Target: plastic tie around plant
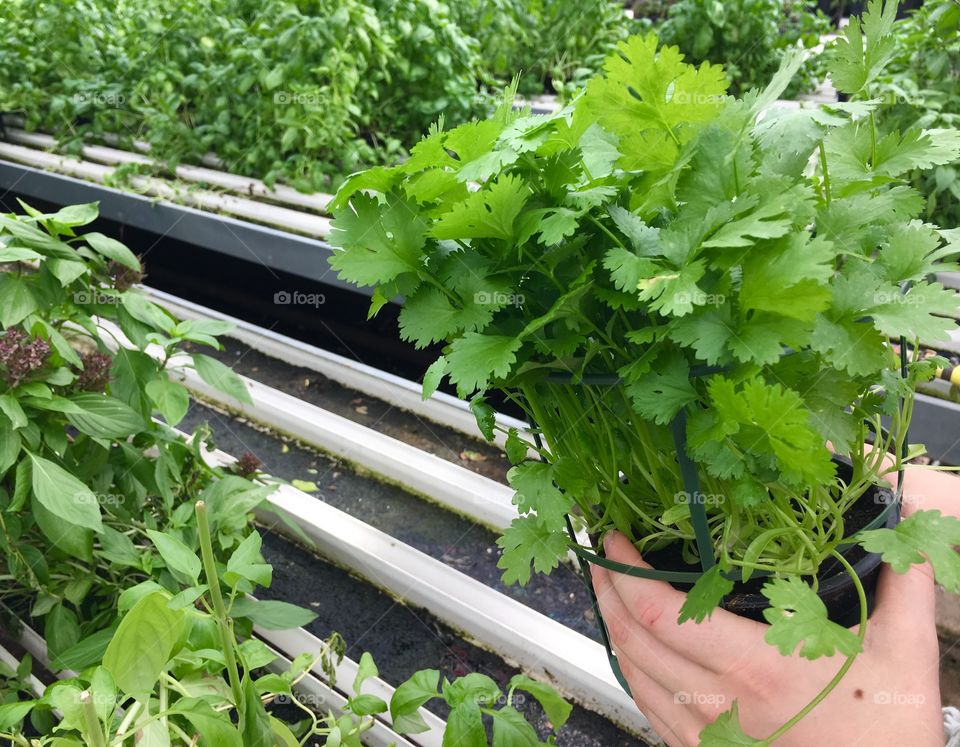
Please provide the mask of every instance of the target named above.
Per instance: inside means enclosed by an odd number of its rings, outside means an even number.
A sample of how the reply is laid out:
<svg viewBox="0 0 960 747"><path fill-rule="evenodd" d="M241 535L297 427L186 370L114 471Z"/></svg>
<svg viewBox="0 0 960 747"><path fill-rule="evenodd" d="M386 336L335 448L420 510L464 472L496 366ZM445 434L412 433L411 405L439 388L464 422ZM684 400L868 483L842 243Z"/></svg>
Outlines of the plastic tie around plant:
<svg viewBox="0 0 960 747"><path fill-rule="evenodd" d="M628 695L632 694L612 646L592 583L590 563L629 576L675 583L694 583L717 563L713 552L708 520L704 502L690 499L689 504L702 571L667 571L624 564L603 557L593 548L586 548L578 542L570 516L566 516L566 524L571 543L571 548L577 557L578 566L589 596L599 632L613 673L621 686ZM670 423L682 480L688 496L699 496L700 481L696 466L686 452L686 412L682 409ZM585 375L578 378L572 374L552 374L546 378L552 383L580 386L615 386L623 383L623 379L617 375ZM902 498L904 470L902 461L893 498L885 508L859 532L883 527L891 513L899 507ZM697 378L730 370L729 366L702 366L691 367L690 378ZM900 337L900 372L903 379L908 377L905 337ZM531 422L535 443L542 451L543 445L535 422ZM857 538L853 537L838 544L838 549L856 544ZM908 433L902 444L901 459L907 457ZM736 580L740 574L734 569L723 574L729 579ZM780 357L792 355L798 351L785 347ZM770 572L761 571L750 574L759 577L768 576ZM886 430L881 427L879 435L886 437ZM902 409L903 401L902 396L899 401ZM902 293L909 288L905 284Z"/></svg>

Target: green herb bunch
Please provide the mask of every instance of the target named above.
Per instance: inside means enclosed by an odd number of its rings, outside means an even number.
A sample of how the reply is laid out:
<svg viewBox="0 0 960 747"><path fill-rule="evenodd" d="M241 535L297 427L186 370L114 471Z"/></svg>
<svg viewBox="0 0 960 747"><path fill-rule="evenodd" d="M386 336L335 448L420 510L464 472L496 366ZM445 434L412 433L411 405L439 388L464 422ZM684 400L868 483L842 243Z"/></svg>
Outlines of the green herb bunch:
<svg viewBox="0 0 960 747"><path fill-rule="evenodd" d="M819 44L821 35L829 30L829 20L819 12L813 0L735 0L731 2L716 0L680 0L669 5L665 21L656 29L662 43L678 46L690 62L708 61L723 65L731 83L730 92L739 95L751 89L765 86L777 70L782 52L798 47L810 49ZM810 55L784 93L788 97L814 89L824 73L818 56Z"/></svg>
<svg viewBox="0 0 960 747"><path fill-rule="evenodd" d="M426 376L426 394L446 375L464 397L496 387L508 390L544 431L548 463L522 463L510 474L523 514L502 541L507 580L527 580L531 565L546 571L565 553L564 516L575 507L591 533L616 526L644 548L693 537L668 425L684 412L689 455L698 463L707 495L723 496L711 508L714 543L724 560L745 570L790 567L810 574L843 537L843 514L879 477L879 466L862 455L868 427L893 414L888 446L902 446L910 406L896 404L909 385L932 374L934 363L911 363L908 380L901 383L889 336L936 341L952 329L957 297L925 277L955 250L936 227L914 220L922 205L918 193L898 179L916 165L950 159L960 146L955 132L916 129L879 138L870 103L795 111L766 109L788 82L798 62L782 71L770 89L738 100L725 96L726 82L719 67L686 65L678 51L650 37L631 37L572 105L555 116L527 116L510 111L509 95L493 119L429 134L400 168L370 170L351 179L339 193L333 241L343 248L330 261L344 280L375 287L374 308L401 292L406 299L400 318L400 335L421 347L442 340L448 347ZM871 74L876 15L867 17L868 50L855 47L858 24L834 64L835 83L853 94ZM611 375L616 383L595 387L552 383L550 376ZM840 484L826 441L855 464L853 481ZM787 523L796 536L754 545L754 539ZM693 378L694 369L707 365L721 372Z"/></svg>
<svg viewBox="0 0 960 747"><path fill-rule="evenodd" d="M838 547L858 530L846 527L846 513L923 448L906 444L915 384L930 378L943 360L910 356L920 343L945 339L959 308L956 294L928 279L960 251L956 234L919 220L924 198L907 180L913 170L950 162L960 153L957 131L916 126L884 133L870 89L884 67L897 4L874 1L863 18L852 20L830 55L830 77L852 101L821 108L773 108L803 62L799 52L789 56L766 89L731 98L723 70L706 62L696 67L652 36L628 38L576 100L554 116L536 116L512 110L513 88L492 118L447 130L435 126L400 167L374 169L351 177L337 194L331 264L344 280L374 289L371 313L401 294L400 335L420 348L441 342L444 354L424 374L424 397L446 378L470 404L489 439L497 427L485 393L498 388L525 410L539 439L508 430L505 451L515 465L508 474L520 515L500 540L505 581L527 583L533 570L549 573L568 552L567 520L594 537L617 528L646 553L678 544L691 564L699 560L689 508L696 500L705 506L716 565L700 576L679 618L703 621L740 580L766 573L768 642L811 659L842 653L845 673L862 646L867 614L863 585ZM918 512L896 528L864 531L855 538L903 572L911 563L932 559L939 581L960 592L960 559L949 549L960 541L960 522L934 512ZM818 573L829 559L848 571L862 601L859 635L832 622L816 592ZM771 744L834 688L839 676L806 708L764 741L745 736L733 709L704 731L702 744ZM672 428L698 471L702 494L686 494ZM910 341L898 357L890 339Z"/></svg>
<svg viewBox="0 0 960 747"><path fill-rule="evenodd" d="M957 128L960 123L960 6L948 0L933 0L925 3L908 17L895 23L889 51L894 58L874 85L871 95L883 101L883 119L887 129L901 128L914 121L925 127ZM960 171L954 162L940 164L930 170L915 172L911 181L926 196L924 218L950 228L960 226L960 211L956 208L960 195Z"/></svg>

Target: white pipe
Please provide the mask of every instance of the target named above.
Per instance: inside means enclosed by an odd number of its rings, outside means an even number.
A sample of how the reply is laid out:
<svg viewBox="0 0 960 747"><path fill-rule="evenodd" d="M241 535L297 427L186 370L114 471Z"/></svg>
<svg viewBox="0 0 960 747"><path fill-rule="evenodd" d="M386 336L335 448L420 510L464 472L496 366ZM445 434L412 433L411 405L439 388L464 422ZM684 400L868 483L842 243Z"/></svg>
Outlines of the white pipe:
<svg viewBox="0 0 960 747"><path fill-rule="evenodd" d="M443 392L436 392L426 401L422 400L420 384L264 328L149 287L141 287L153 300L181 319L215 319L231 323L235 328L225 335L240 341L257 351L290 365L315 371L344 386L388 403L425 419L451 428L472 437L481 437L474 416L465 402ZM524 421L498 413L496 423L504 429L515 428L522 433L529 429ZM502 448L507 437L497 430L494 442Z"/></svg>

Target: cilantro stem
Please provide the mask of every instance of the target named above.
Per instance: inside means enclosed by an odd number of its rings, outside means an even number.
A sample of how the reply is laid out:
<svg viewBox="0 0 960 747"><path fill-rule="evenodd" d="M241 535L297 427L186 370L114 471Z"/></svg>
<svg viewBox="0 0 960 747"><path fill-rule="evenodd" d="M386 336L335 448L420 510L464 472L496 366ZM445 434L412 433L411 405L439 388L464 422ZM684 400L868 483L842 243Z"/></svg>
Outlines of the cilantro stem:
<svg viewBox="0 0 960 747"><path fill-rule="evenodd" d="M214 615L220 635L225 657L228 676L236 706L240 708L243 701L241 684L235 651L235 640L223 599L213 551L208 516L204 501L196 501L195 508L202 559L213 608Z"/></svg>
<svg viewBox="0 0 960 747"><path fill-rule="evenodd" d="M629 251L622 241L600 221L592 215L589 215L589 220L621 248L625 250Z"/></svg>
<svg viewBox="0 0 960 747"><path fill-rule="evenodd" d="M821 138L819 145L819 152L825 203L829 206L831 202L831 187L827 164L827 160L824 142Z"/></svg>
<svg viewBox="0 0 960 747"><path fill-rule="evenodd" d="M833 691L852 666L859 652L849 656L833 678L809 703L787 722L768 737L761 741L761 745L770 745L774 743L808 714ZM861 651L865 639L867 627L867 600L862 584L854 569L840 553L835 550L830 554L846 569L856 589L860 605L860 620L858 634Z"/></svg>

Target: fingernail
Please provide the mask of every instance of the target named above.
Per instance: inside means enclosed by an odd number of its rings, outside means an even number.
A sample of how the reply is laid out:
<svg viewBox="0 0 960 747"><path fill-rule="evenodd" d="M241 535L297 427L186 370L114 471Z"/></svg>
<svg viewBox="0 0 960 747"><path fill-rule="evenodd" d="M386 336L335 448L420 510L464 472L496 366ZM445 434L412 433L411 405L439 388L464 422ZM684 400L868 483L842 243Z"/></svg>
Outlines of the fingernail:
<svg viewBox="0 0 960 747"><path fill-rule="evenodd" d="M603 540L604 554L608 555L611 549L613 541L612 533L607 532L609 533L605 534Z"/></svg>

